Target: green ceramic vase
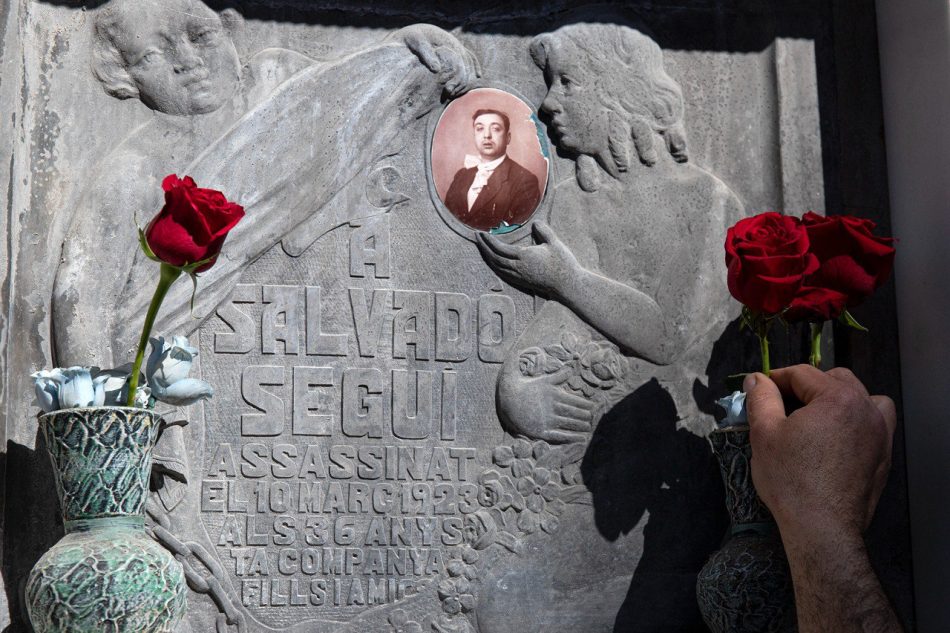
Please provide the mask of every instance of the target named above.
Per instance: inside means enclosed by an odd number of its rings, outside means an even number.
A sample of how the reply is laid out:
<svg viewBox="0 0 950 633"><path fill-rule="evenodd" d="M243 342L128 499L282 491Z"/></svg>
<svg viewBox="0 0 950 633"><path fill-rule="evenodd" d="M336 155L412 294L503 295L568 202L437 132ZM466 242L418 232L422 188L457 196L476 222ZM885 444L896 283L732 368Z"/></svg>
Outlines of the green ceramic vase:
<svg viewBox="0 0 950 633"><path fill-rule="evenodd" d="M27 608L35 633L173 633L184 613L186 588L183 568L170 553L147 535L144 529L144 506L147 499L152 450L159 433L160 418L148 410L122 407L97 407L57 411L39 416L39 423L51 459L67 534L40 558L30 573L26 588Z"/></svg>

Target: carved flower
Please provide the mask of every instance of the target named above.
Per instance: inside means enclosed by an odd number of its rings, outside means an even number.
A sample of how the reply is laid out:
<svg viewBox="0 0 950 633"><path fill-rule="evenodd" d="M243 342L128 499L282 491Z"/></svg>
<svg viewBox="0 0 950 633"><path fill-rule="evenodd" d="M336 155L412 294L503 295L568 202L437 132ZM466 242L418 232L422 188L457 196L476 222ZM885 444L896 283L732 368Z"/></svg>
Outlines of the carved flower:
<svg viewBox="0 0 950 633"><path fill-rule="evenodd" d="M624 372L623 363L619 354L606 345L594 343L590 345L580 359L580 376L588 384L596 388L607 390L611 389L623 376Z"/></svg>
<svg viewBox="0 0 950 633"><path fill-rule="evenodd" d="M581 484L583 481L583 477L580 463L574 462L575 463L568 464L562 468L561 473L562 480L565 484L570 485Z"/></svg>
<svg viewBox="0 0 950 633"><path fill-rule="evenodd" d="M448 572L451 577L464 577L469 580L475 580L478 574L477 569L474 564L478 559L478 553L470 547L466 547L462 557L450 561L447 567Z"/></svg>
<svg viewBox="0 0 950 633"><path fill-rule="evenodd" d="M422 633L422 628L420 624L414 621L410 621L408 616L404 610L400 609L396 609L389 617L388 621L392 625L394 633Z"/></svg>
<svg viewBox="0 0 950 633"><path fill-rule="evenodd" d="M487 508L497 506L503 511L511 502L504 503L505 493L504 488L500 481L495 479L483 481L479 490L478 499L480 505Z"/></svg>
<svg viewBox="0 0 950 633"><path fill-rule="evenodd" d="M544 359L546 355L542 349L535 347L526 349L522 352L519 358L519 370L522 375L528 377L538 376L544 372Z"/></svg>
<svg viewBox="0 0 950 633"><path fill-rule="evenodd" d="M476 550L481 550L486 548L495 542L498 530L497 524L491 514L485 510L480 510L472 514L465 515L463 527L463 538L466 543Z"/></svg>
<svg viewBox="0 0 950 633"><path fill-rule="evenodd" d="M551 471L545 468L535 468L528 474L519 479L516 486L521 499L516 499L515 503L520 512L518 519L518 527L524 532L530 534L536 532L539 528L551 534L559 528L559 520L556 516L562 511L564 504L560 500L561 489L552 479Z"/></svg>
<svg viewBox="0 0 950 633"><path fill-rule="evenodd" d="M526 440L520 438L513 441L511 447L515 457L521 459L530 457L532 454L532 445Z"/></svg>
<svg viewBox="0 0 950 633"><path fill-rule="evenodd" d="M529 442L523 439L516 439L512 444L512 450L514 459L511 464L512 474L517 478L523 477L530 473L534 466L531 458L533 453L532 446Z"/></svg>
<svg viewBox="0 0 950 633"><path fill-rule="evenodd" d="M526 509L539 514L544 509L545 501L552 501L558 498L560 490L558 486L552 481L551 472L544 468L536 468L530 474L520 478L517 483L517 490L524 497Z"/></svg>
<svg viewBox="0 0 950 633"><path fill-rule="evenodd" d="M535 377L544 374L556 373L564 364L562 360L549 354L544 350L538 347L532 347L522 351L519 357L519 370L522 375L528 377Z"/></svg>
<svg viewBox="0 0 950 633"><path fill-rule="evenodd" d="M442 613L438 619L432 622L431 627L435 633L476 633L474 628L467 618L463 616Z"/></svg>
<svg viewBox="0 0 950 633"><path fill-rule="evenodd" d="M470 612L475 608L476 603L472 588L472 583L466 578L462 577L445 579L439 584L438 590L438 594L442 602L442 607L444 612L451 615Z"/></svg>
<svg viewBox="0 0 950 633"><path fill-rule="evenodd" d="M515 458L513 450L510 446L501 445L495 448L493 452L493 459L494 463L504 468L510 467Z"/></svg>

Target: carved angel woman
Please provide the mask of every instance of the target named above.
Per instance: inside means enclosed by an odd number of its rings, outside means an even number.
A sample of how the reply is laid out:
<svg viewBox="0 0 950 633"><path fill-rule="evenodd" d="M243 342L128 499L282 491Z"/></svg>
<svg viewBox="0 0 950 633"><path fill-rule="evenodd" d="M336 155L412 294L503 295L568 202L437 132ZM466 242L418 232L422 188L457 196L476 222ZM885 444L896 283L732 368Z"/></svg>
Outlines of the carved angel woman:
<svg viewBox="0 0 950 633"><path fill-rule="evenodd" d="M534 227L535 246L515 246L483 233L478 242L486 261L504 278L554 300L545 304L514 350L558 350L565 331L573 338L608 339L628 360L623 372L627 391L657 375L661 381L673 371L662 366L684 364L688 357L708 355L709 347L728 319L728 297L721 282L721 242L726 229L741 215L741 203L718 178L689 162L683 124L684 104L680 88L664 70L661 49L652 39L629 27L603 24L577 24L537 37L531 44L531 56L544 72L549 89L541 106L560 149L576 156L576 179L559 183L550 225L538 221ZM519 354L514 354L502 369L498 385L500 414L509 427L528 436L559 442L586 439L597 409L609 404L583 392L559 387L563 371L526 375ZM687 395L681 396L676 405L686 407Z"/></svg>
<svg viewBox="0 0 950 633"><path fill-rule="evenodd" d="M715 473L706 440L694 434L711 422L700 415L693 397L694 380L703 375L712 346L731 317L721 258L725 229L741 216L741 204L718 178L689 162L683 123L684 103L680 88L664 69L661 49L652 39L632 28L611 24L575 24L533 39L530 54L544 73L549 90L541 106L560 150L575 156L576 177L558 183L550 224L534 224L534 246L510 245L491 235L479 234L479 246L485 260L502 278L549 298L524 331L498 375L497 400L500 418L513 434L566 445L558 450L583 455L572 476L563 468L560 476L589 490L588 504L571 504L560 519L561 528L516 565L485 578L477 619L481 633L502 633L524 629L645 630L692 630L701 625L694 604L695 574L719 538Z"/></svg>

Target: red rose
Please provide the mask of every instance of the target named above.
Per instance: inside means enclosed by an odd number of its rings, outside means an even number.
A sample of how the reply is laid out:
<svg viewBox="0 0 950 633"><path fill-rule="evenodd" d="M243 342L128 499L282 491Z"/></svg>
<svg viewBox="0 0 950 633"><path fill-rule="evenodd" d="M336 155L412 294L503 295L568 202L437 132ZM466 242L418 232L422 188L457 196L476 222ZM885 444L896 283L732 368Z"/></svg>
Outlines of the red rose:
<svg viewBox="0 0 950 633"><path fill-rule="evenodd" d="M145 229L145 236L149 247L160 260L173 266L181 267L211 258L208 262L194 271L201 272L211 267L220 251L228 233L244 217L244 209L239 205L228 201L220 191L197 187L192 178L188 176L180 179L173 173L163 180L162 187L165 192L165 205Z"/></svg>
<svg viewBox="0 0 950 633"><path fill-rule="evenodd" d="M806 278L800 291L785 316L790 320L821 321L836 318L848 307L855 306L873 293L889 276L893 267L895 250L891 245L894 239L875 236L872 232L876 225L872 221L852 216L837 216L825 217L808 211L801 219L809 237L811 251L818 258L819 268Z"/></svg>
<svg viewBox="0 0 950 633"><path fill-rule="evenodd" d="M847 296L835 290L818 286L803 285L783 316L788 321L800 321L819 322L837 318L845 309L847 302Z"/></svg>
<svg viewBox="0 0 950 633"><path fill-rule="evenodd" d="M809 237L800 221L796 218L773 212L768 212L741 220L728 231L725 246L728 271L728 285L730 292L735 298L754 312L769 314L779 313L789 305L801 287L805 276L815 271L818 266L817 258L809 252Z"/></svg>

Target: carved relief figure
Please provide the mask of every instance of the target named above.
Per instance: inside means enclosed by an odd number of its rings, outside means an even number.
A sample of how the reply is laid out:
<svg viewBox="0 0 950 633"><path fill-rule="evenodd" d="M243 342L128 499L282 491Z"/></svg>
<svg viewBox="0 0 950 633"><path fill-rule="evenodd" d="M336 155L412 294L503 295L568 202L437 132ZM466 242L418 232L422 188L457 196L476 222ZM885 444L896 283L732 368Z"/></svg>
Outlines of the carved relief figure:
<svg viewBox="0 0 950 633"><path fill-rule="evenodd" d="M640 32L623 26L578 24L536 38L531 44L531 56L544 72L549 89L541 107L559 148L576 157L576 179L558 184L558 202L549 224L535 223L534 246L507 245L491 235L479 234L479 246L487 262L505 279L554 300L544 306L515 348L523 351L506 361L498 382L499 412L504 422L517 433L554 442L586 441L598 413L652 376L681 384L690 358L704 358L727 319L728 305L721 291L721 235L741 214L741 203L721 181L688 161L683 121L684 105L680 88L664 71L660 46ZM584 340L607 340L624 355L621 364L608 354L598 361L581 359L559 344L565 332ZM564 387L584 362L599 395ZM689 416L689 394L674 393L681 417Z"/></svg>
<svg viewBox="0 0 950 633"><path fill-rule="evenodd" d="M268 94L287 77L316 62L289 50L269 49L258 53L242 66L232 40L232 32L240 26L240 17L231 10L219 15L198 0L113 0L96 15L93 54L93 72L107 93L119 99L137 99L154 111L152 116L112 150L95 168L74 211L54 289L53 306L56 355L60 366L84 360L108 368L131 357L133 339L116 340L114 315L101 308L116 302L127 281L126 273L138 256L136 220L143 225L161 205L160 181L167 173L183 169L205 147L226 131L246 110ZM92 270L110 270L111 274L98 277L94 289L81 281ZM110 249L101 249L103 239L110 241Z"/></svg>
<svg viewBox="0 0 950 633"><path fill-rule="evenodd" d="M492 569L483 582L477 615L479 633L501 633L547 626L582 626L594 630L693 630L700 618L692 606L696 573L718 537L716 509L704 500L715 498L715 474L705 439L697 436L712 420L702 415L693 397L694 380L702 380L713 344L731 318L722 272L722 235L743 211L737 198L718 178L689 162L683 124L684 104L680 88L664 70L661 49L652 39L632 28L608 24L575 24L535 38L530 50L549 87L541 109L559 149L575 158L576 177L559 182L549 223L534 222L534 245L507 244L491 234L479 233L477 242L485 260L503 279L548 299L524 331L500 371L497 386L498 414L514 439L514 455L544 466L542 478L516 484L527 509L518 513L517 531L545 535L537 550L527 548L518 569ZM507 451L496 452L493 481L506 481ZM529 515L528 495L532 495L539 517ZM559 552L556 564L543 552ZM573 619L582 612L587 619L582 625ZM529 620L544 612L546 621Z"/></svg>
<svg viewBox="0 0 950 633"><path fill-rule="evenodd" d="M173 170L191 174L203 186L226 190L248 209L247 229L230 234L228 251L234 254L203 279L203 289L193 315L189 307L190 288L173 289L155 331L193 332L229 292L244 267L286 237L297 255L325 231L358 218L386 212L399 197L389 195L382 181L392 175L375 167L380 158L393 152L395 135L437 104L443 90L456 95L477 72L474 59L453 36L433 26L417 25L400 30L378 44L340 59L317 61L284 49L264 49L241 67L229 32L241 22L236 13L226 11L220 16L198 0L114 0L97 16L94 70L107 92L119 98L137 98L155 110L154 118L136 129L98 165L76 211L57 276L53 299L55 346L59 365L80 359L106 367L132 356L138 320L149 300L152 270L138 249L134 216L142 209L141 225L161 206L160 179ZM115 271L92 288L79 281L93 269ZM101 249L104 237L113 247ZM390 114L380 123L379 111Z"/></svg>
<svg viewBox="0 0 950 633"><path fill-rule="evenodd" d="M139 100L154 111L152 117L120 143L91 175L68 234L53 292L53 324L57 365L67 365L82 361L109 367L129 358L154 281L154 265L139 252L134 214L143 225L161 205L159 181L168 172L189 173L203 186L221 189L242 203L247 213L242 231L233 231L214 272L202 278L200 300L192 313L189 287L169 295L154 333L193 333L229 293L247 265L287 237L298 254L324 232L353 220L386 212L402 198L390 194L383 181L393 175L378 163L398 149L397 134L422 123L419 118L438 104L443 93L458 94L478 74L474 59L453 36L435 27L420 24L402 29L382 41L338 59L317 62L290 51L271 49L255 54L242 68L228 30L238 24L235 14L216 14L198 0L114 0L97 15L94 72L110 96ZM195 478L189 476L188 454L197 442L185 442L181 427L173 425L156 448L155 495L147 506L154 535L186 563L191 589L210 594L220 612L216 627L248 630L241 604L235 603L197 514ZM307 630L320 630L318 624L299 624ZM186 431L200 439L201 428Z"/></svg>
<svg viewBox="0 0 950 633"><path fill-rule="evenodd" d="M93 58L93 71L108 94L120 99L137 98L152 109L169 114L183 116L213 112L221 107L238 89L241 68L237 53L221 19L199 1L158 3L119 0L97 16Z"/></svg>
<svg viewBox="0 0 950 633"><path fill-rule="evenodd" d="M511 140L511 127L509 115L499 110L479 109L472 114L472 124L474 135L474 145L478 153L477 159L457 172L445 197L445 204L452 213L470 227L486 231L499 226L504 222L510 225L520 224L532 213L539 203L541 190L537 178L527 169L507 155L507 148Z"/></svg>
<svg viewBox="0 0 950 633"><path fill-rule="evenodd" d="M396 32L379 43L346 56L307 67L283 83L209 145L184 170L201 185L226 191L243 205L248 215L229 237L227 252L204 277L193 315L189 303L191 291L184 284L172 290L166 302L167 309L155 327L160 331L194 330L228 296L244 268L276 244L290 240L301 251L323 233L348 222L384 213L400 198L390 196L380 182L390 176L382 162L399 151L399 135L421 123L419 117L438 105L443 91L455 95L477 76L474 59L453 36L431 25L413 25ZM151 278L143 256L139 255L124 283L112 334L113 341L133 341L136 333L133 316L146 308Z"/></svg>

